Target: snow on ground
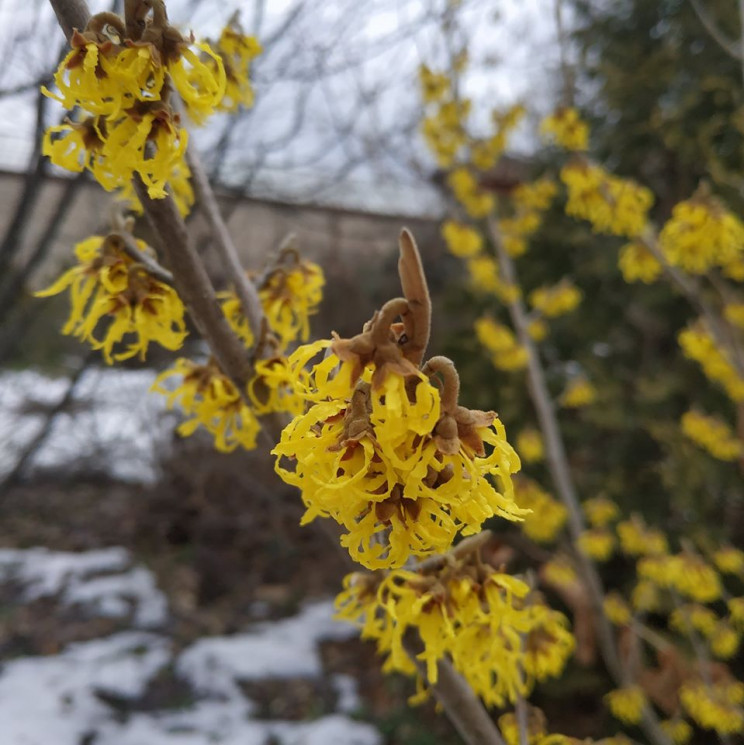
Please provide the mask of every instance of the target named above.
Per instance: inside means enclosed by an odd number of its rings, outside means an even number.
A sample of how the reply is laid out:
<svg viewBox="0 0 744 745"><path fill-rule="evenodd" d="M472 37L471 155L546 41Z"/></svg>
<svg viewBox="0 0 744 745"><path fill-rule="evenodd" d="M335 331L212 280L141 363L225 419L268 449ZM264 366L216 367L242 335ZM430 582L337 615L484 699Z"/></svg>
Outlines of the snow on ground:
<svg viewBox="0 0 744 745"><path fill-rule="evenodd" d="M75 607L89 616L128 618L131 629L103 638L71 644L56 655L15 658L0 667L0 729L3 745L79 745L82 741L101 745L269 745L381 745L381 736L371 725L348 718L359 705L355 679L342 674L330 677L338 695L336 712L306 723L251 719L256 707L240 689L239 682L291 678L317 678L323 674L318 642L345 639L355 634L352 628L334 621L331 601L306 605L297 616L272 623L262 623L235 635L199 639L181 652L175 652L167 633L167 605L150 572L133 564L125 549L115 548L76 554L37 549L0 551L0 587L14 588L23 604L50 597L64 607ZM193 699L181 708L156 711L132 709L129 715L111 704L112 699L134 702L144 694L150 681L165 670L176 674L193 693Z"/></svg>
<svg viewBox="0 0 744 745"><path fill-rule="evenodd" d="M132 482L152 482L156 473L157 444L165 442L172 431L174 419L165 415L164 397L148 391L155 378L155 372L148 370L132 371L92 367L84 372L69 412L57 416L51 431L31 464L32 468L59 469L66 470L73 462L77 468L88 466L105 471L114 478ZM0 478L14 466L18 457L47 422L41 409L55 405L65 394L69 382L64 378L53 378L31 370L0 373Z"/></svg>

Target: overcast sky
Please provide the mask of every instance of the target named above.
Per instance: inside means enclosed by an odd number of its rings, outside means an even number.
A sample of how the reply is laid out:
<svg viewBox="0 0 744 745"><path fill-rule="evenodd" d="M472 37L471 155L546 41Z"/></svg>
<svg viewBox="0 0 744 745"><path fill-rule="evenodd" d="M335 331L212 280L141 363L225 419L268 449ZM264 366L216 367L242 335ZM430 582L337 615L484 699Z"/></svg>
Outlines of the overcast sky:
<svg viewBox="0 0 744 745"><path fill-rule="evenodd" d="M217 36L222 23L239 7L245 27L256 30L267 51L255 63L256 106L235 125L220 116L194 137L211 165L220 139L230 143L220 167L221 179L242 184L250 194L330 202L365 208L416 213L433 209L432 193L424 185L432 165L415 131L420 110L415 72L422 61L436 67L446 55L439 20L445 0L280 0L254 1L169 0L170 21L201 36ZM538 116L551 108L558 54L552 0L464 0L459 11L460 25L471 52L470 72L464 82L464 93L473 97L477 120L485 121L491 108L522 101ZM53 67L63 39L45 0L0 0L0 63L0 89L7 90L32 83ZM29 91L0 99L0 168L23 169L30 156L35 118L35 93ZM517 138L516 147L530 148L529 125ZM64 113L54 104L49 107L49 123L56 123ZM91 3L93 11L111 7L108 1Z"/></svg>

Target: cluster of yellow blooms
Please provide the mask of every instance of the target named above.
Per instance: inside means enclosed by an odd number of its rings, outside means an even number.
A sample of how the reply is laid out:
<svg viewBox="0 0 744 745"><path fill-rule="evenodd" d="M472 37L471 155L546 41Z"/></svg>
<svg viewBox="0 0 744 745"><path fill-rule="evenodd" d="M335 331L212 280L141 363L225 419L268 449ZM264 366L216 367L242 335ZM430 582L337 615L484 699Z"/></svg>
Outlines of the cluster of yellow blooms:
<svg viewBox="0 0 744 745"><path fill-rule="evenodd" d="M684 329L679 335L678 340L685 355L699 364L708 379L719 384L733 401L738 402L744 401L744 378L740 375L724 353L717 346L704 321L700 320Z"/></svg>
<svg viewBox="0 0 744 745"><path fill-rule="evenodd" d="M181 347L186 336L183 304L172 287L152 277L143 262L137 261L136 254L140 251L144 262L150 255L150 249L145 243L122 234L113 233L107 236L94 236L74 246L78 264L67 271L49 287L35 294L41 297L52 296L70 288L71 313L62 330L63 334L75 336L102 351L107 364L138 356L144 360L150 342L155 342L172 351ZM114 348L131 335L136 337L125 349L114 354ZM102 323L105 327L102 338L97 337L95 331ZM132 256L125 251L125 241L133 243Z"/></svg>
<svg viewBox="0 0 744 745"><path fill-rule="evenodd" d="M298 254L294 251L285 253L263 279L259 286L259 295L268 322L283 348L297 340L307 341L309 337L309 317L315 313L322 299L322 290L325 282L322 270L317 264L306 260L300 260Z"/></svg>
<svg viewBox="0 0 744 745"><path fill-rule="evenodd" d="M597 395L596 389L586 377L578 376L569 381L559 400L561 405L567 408L579 408L590 405L595 402Z"/></svg>
<svg viewBox="0 0 744 745"><path fill-rule="evenodd" d="M493 211L495 204L494 196L489 192L483 189L478 179L471 170L464 166L460 166L448 173L447 182L455 197L463 206L468 214L474 218L482 218L487 216Z"/></svg>
<svg viewBox="0 0 744 745"><path fill-rule="evenodd" d="M72 50L61 63L54 77L57 93L42 90L69 109L79 109L83 118L50 128L44 137L43 152L57 165L76 172L88 169L105 189L127 188L136 174L146 186L150 199L165 197L167 184L177 170L182 183L189 173L183 159L189 138L169 100L173 89L178 93L190 118L199 125L220 106L226 91L226 75L222 58L207 43L195 44L169 25L164 0L154 0L134 10L135 2L126 10L141 14L135 19L123 19L110 12L94 15L83 32L76 30L71 39ZM243 82L243 98L251 93L245 66L242 62L238 74ZM152 18L145 17L151 7Z"/></svg>
<svg viewBox="0 0 744 745"><path fill-rule="evenodd" d="M260 425L252 408L247 404L236 385L222 373L214 361L202 366L185 358L179 358L174 365L159 375L153 386L153 390L165 395L168 408L174 407L176 401L189 418L180 424L177 430L184 437L192 434L202 425L214 437L215 447L221 452L230 452L241 446L247 449L254 449ZM183 379L173 391L162 384L172 376L179 376Z"/></svg>
<svg viewBox="0 0 744 745"><path fill-rule="evenodd" d="M481 251L483 246L483 239L479 232L470 226L450 220L447 220L442 227L442 235L451 254L459 258L471 258L478 255Z"/></svg>
<svg viewBox="0 0 744 745"><path fill-rule="evenodd" d="M589 741L580 741L574 738L559 734L547 732L546 718L543 712L535 706L526 705L527 712L526 721L527 740L525 741L520 729L520 724L516 713L507 713L500 716L498 720L498 725L506 745L588 745ZM602 745L607 745L606 741L602 740Z"/></svg>
<svg viewBox="0 0 744 745"><path fill-rule="evenodd" d="M577 110L572 107L565 107L559 109L549 116L545 118L541 124L541 132L546 135L550 135L558 145L566 149L576 151L584 151L588 150L589 127L581 118Z"/></svg>
<svg viewBox="0 0 744 745"><path fill-rule="evenodd" d="M640 241L633 241L622 247L619 256L619 267L626 282L630 283L638 281L648 284L655 282L661 274L663 269L660 263L644 243Z"/></svg>
<svg viewBox="0 0 744 745"><path fill-rule="evenodd" d="M630 520L626 520L617 524L617 532L623 553L629 556L647 556L667 553L669 549L666 537L660 530L647 527L641 518L637 515L633 515Z"/></svg>
<svg viewBox="0 0 744 745"><path fill-rule="evenodd" d="M549 318L554 318L572 311L578 306L582 298L582 292L568 279L565 279L553 286L543 286L532 291L529 296L529 301L534 309Z"/></svg>
<svg viewBox="0 0 744 745"><path fill-rule="evenodd" d="M539 543L549 543L553 542L566 523L568 512L565 506L553 498L534 481L526 477L522 476L515 482L517 503L523 508L531 510L525 517L521 526L526 536Z"/></svg>
<svg viewBox="0 0 744 745"><path fill-rule="evenodd" d="M383 308L366 331L349 340L322 341L301 347L289 357L290 369L300 372L322 351L327 355L313 366L300 392L310 404L307 412L295 418L284 431L273 453L278 456L277 472L288 483L299 486L307 510L302 522L308 522L319 516L332 517L347 530L341 540L355 560L371 569L402 566L411 554L421 556L448 549L458 532L476 533L485 519L494 515L517 520L525 513L514 503L511 476L519 467L519 458L506 440L504 429L494 412L472 411L458 406L454 369L448 360L420 371L404 357L392 331L390 313ZM443 392L430 376L440 371L444 378ZM499 491L489 482L488 475L498 478Z"/></svg>
<svg viewBox="0 0 744 745"><path fill-rule="evenodd" d="M671 217L664 226L659 236L659 245L669 263L681 267L689 273L704 274L713 267L726 267L736 261L744 250L744 223L725 209L715 199L703 193L675 206Z"/></svg>
<svg viewBox="0 0 744 745"><path fill-rule="evenodd" d="M481 344L491 353L493 365L498 369L508 371L523 369L527 363L527 350L518 343L512 331L506 326L489 317L485 316L476 320L474 325L477 337Z"/></svg>
<svg viewBox="0 0 744 745"><path fill-rule="evenodd" d="M680 702L691 718L702 727L713 730L724 735L744 732L744 683L728 678L714 682L712 686L700 679L693 680L682 685L679 691Z"/></svg>
<svg viewBox="0 0 744 745"><path fill-rule="evenodd" d="M197 365L181 358L157 380L153 390L166 394L169 407L178 402L190 418L177 429L182 436L192 434L200 423L214 436L217 449L224 451L232 450L239 445L247 449L255 448L260 425L257 417L273 413L300 414L304 409L306 400L297 393L297 384L302 385L305 378L303 371L290 370L285 352L288 345L299 339L306 340L309 334L309 317L315 312L322 298L323 274L316 264L300 259L295 250L281 253L275 264L263 277L259 286L259 295L270 331L267 339L275 348L271 353L253 361L253 374L242 393L219 369L214 359L206 365ZM219 294L225 318L233 330L248 348L254 345L255 339L239 298L232 290ZM181 378L180 384L171 391L162 385L164 381L177 376Z"/></svg>
<svg viewBox="0 0 744 745"><path fill-rule="evenodd" d="M619 517L620 511L617 505L611 500L606 497L599 496L586 500L582 505L582 509L588 521L592 527L598 528L605 527Z"/></svg>
<svg viewBox="0 0 744 745"><path fill-rule="evenodd" d="M511 202L513 209L513 216L499 220L498 225L504 249L511 257L516 258L523 255L527 250L529 238L537 231L542 222L542 213L549 208L551 203L557 192L557 186L553 180L546 177L535 181L521 184L513 190Z"/></svg>
<svg viewBox="0 0 744 745"><path fill-rule="evenodd" d="M356 624L362 629L362 637L375 640L380 653L387 655L383 670L415 675L418 671L407 651L407 631L417 630L423 649L415 655L421 662L419 688L426 696L424 686L438 681L438 661L447 655L478 696L489 706L503 706L529 694L537 682L560 675L575 646L565 617L545 605L536 593L530 593L528 585L520 579L497 571L485 562L453 558L430 569L392 571L383 578L357 573L346 576L343 591L337 599L338 616Z"/></svg>
<svg viewBox="0 0 744 745"><path fill-rule="evenodd" d="M653 203L653 196L650 190L628 179L616 177L597 164L581 159L569 163L561 169L560 178L567 187L568 197L565 209L567 215L588 221L596 232L610 234L630 238L636 238L642 234L647 227L649 211Z"/></svg>
<svg viewBox="0 0 744 745"><path fill-rule="evenodd" d="M706 450L717 459L727 461L735 460L744 454L744 444L734 434L726 423L715 417L705 415L695 410L687 411L682 417L681 424L683 433L697 444Z"/></svg>
<svg viewBox="0 0 744 745"><path fill-rule="evenodd" d="M625 723L632 724L636 724L641 721L644 709L647 704L646 698L642 689L638 686L632 686L630 687L614 690L607 694L605 698L612 713L616 718Z"/></svg>
<svg viewBox="0 0 744 745"><path fill-rule="evenodd" d="M234 17L228 25L224 27L215 46L224 66L226 82L224 95L218 106L221 111L234 112L241 106L252 107L254 99L254 94L249 75L252 62L262 51L262 47L255 37L245 35Z"/></svg>
<svg viewBox="0 0 744 745"><path fill-rule="evenodd" d="M578 538L577 543L579 550L596 561L603 562L608 560L614 553L616 546L616 541L612 532L605 528L599 527L595 527L584 531Z"/></svg>
<svg viewBox="0 0 744 745"><path fill-rule="evenodd" d="M531 426L520 431L516 440L516 448L518 453L523 461L529 463L534 463L543 460L544 456L544 445L542 437L539 431Z"/></svg>

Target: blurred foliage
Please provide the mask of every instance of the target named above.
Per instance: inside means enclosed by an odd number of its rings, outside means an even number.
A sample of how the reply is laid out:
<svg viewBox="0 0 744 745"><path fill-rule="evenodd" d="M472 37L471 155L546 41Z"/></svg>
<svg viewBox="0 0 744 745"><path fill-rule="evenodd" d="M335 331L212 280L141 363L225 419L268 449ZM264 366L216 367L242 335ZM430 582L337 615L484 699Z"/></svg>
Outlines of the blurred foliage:
<svg viewBox="0 0 744 745"><path fill-rule="evenodd" d="M588 226L565 216L560 197L516 265L524 298L536 287L571 277L585 297L574 312L550 322L550 335L540 345L551 393L557 398L570 378L581 370L599 388L598 403L580 410L561 410L558 415L581 499L604 495L616 500L626 513L642 511L652 523L665 525L671 532L691 535L702 525L715 537L744 541L744 493L739 465L717 461L682 436L678 420L694 405L736 424L737 409L723 393L706 380L696 364L684 358L677 343L677 334L697 314L664 279L650 285L625 283L616 263L622 240L593 234ZM617 173L637 179L653 188L657 196L656 220L664 221L676 201L689 197L701 178L709 179L735 212L742 204L737 180L744 163L742 68L709 37L688 1L630 0L600 5L577 0L574 4L581 24L576 36L583 63L578 75L590 100L586 114L593 124L591 156ZM512 441L523 427L536 422L523 371L504 373L494 368L472 332L472 321L486 312L509 324L508 314L495 298L470 292L464 281L447 291L448 316L458 319L444 351L454 359L463 378L466 405L498 409ZM705 3L723 31L733 39L739 28L733 3ZM563 156L547 150L533 164L533 177L558 171ZM549 487L550 478L543 464L523 469Z"/></svg>
<svg viewBox="0 0 744 745"><path fill-rule="evenodd" d="M617 174L634 177L649 186L657 196L657 215L666 219L673 204L690 196L701 179L710 179L736 212L742 207L741 174L744 167L744 94L741 63L728 54L704 27L690 0L620 0L608 4L591 0L571 0L579 23L573 40L579 47L581 63L578 77L585 101L584 112L591 124L594 154ZM699 5L727 40L738 47L739 25L737 5L729 0L706 0Z"/></svg>

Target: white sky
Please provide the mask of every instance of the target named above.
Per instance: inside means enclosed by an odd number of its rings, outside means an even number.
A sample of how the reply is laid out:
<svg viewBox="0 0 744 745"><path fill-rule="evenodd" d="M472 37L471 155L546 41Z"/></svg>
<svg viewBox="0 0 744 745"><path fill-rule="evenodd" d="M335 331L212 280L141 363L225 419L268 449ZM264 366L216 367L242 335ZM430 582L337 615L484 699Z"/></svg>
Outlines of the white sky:
<svg viewBox="0 0 744 745"><path fill-rule="evenodd" d="M261 41L275 39L255 64L256 107L233 130L230 152L222 169L221 178L248 184L248 191L257 195L337 202L377 210L412 199L414 212L427 210L432 197L421 182L433 167L415 131L419 108L416 72L421 61L435 66L444 59L445 50L437 19L447 0L336 0L273 0L269 2L169 0L170 21L194 30L200 36L216 36L223 22L239 7L247 29L258 22ZM486 121L491 108L523 101L536 116L551 108L558 57L552 0L464 0L460 12L460 23L471 53L470 71L464 82L464 92L474 98L475 121ZM26 36L18 44L0 47L1 90L36 80L53 65L62 39L45 0L0 0L0 27ZM0 168L22 169L29 160L35 116L33 92L0 99ZM228 121L218 116L206 130L194 134L208 162ZM518 148L530 148L529 124L514 142ZM295 12L293 24L281 35L277 31ZM108 0L91 3L93 11L111 6ZM52 110L50 124L58 121L63 111Z"/></svg>

